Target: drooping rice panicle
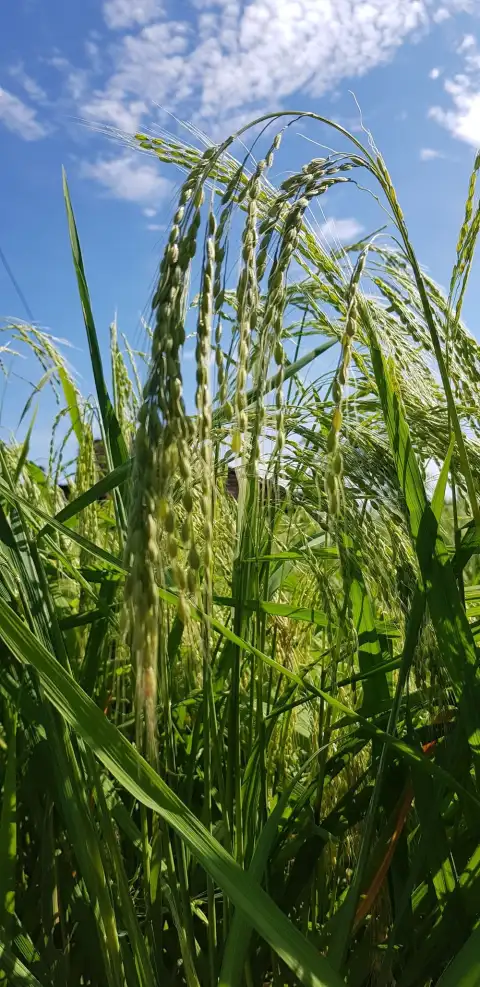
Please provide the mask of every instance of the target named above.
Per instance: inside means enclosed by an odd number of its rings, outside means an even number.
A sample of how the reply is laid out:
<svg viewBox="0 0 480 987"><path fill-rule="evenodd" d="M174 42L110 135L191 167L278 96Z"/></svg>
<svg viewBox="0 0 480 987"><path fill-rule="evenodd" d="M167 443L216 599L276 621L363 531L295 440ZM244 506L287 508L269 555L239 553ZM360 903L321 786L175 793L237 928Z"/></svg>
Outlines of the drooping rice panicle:
<svg viewBox="0 0 480 987"><path fill-rule="evenodd" d="M178 560L177 522L171 496L173 480L178 467L185 488L184 507L188 516L193 505L190 488L191 476L189 441L191 437L191 427L186 415L182 389L181 352L185 339L184 323L188 272L195 253L201 218L202 188L197 186L197 172L192 172L182 188L169 239L160 268L160 277L153 301L156 320L152 343L152 364L143 395L135 444L135 458L128 537L125 556L130 568L126 592L136 670L137 740L141 741L144 717L147 747L152 758L155 750L159 616L160 612L157 585L157 567L160 561L159 540L163 531L167 551L179 589L184 592L185 576ZM192 567L193 545L190 551L190 571Z"/></svg>

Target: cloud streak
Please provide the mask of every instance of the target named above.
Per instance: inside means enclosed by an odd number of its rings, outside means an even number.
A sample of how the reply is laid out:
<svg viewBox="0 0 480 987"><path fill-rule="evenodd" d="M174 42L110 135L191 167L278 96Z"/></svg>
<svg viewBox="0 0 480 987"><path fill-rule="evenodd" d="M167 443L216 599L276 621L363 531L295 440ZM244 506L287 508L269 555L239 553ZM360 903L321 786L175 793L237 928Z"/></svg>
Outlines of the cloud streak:
<svg viewBox="0 0 480 987"><path fill-rule="evenodd" d="M136 25L144 25L154 20L162 14L162 6L159 0L105 0L103 7L104 18L108 27L114 30L130 27Z"/></svg>
<svg viewBox="0 0 480 987"><path fill-rule="evenodd" d="M103 0L102 11L109 34L102 42L100 59L98 41L87 43L88 68L75 68L57 53L56 66L64 74L64 89L76 113L93 125L106 125L131 134L164 121L164 111L191 121L215 139L232 132L257 115L282 109L297 94L315 99L332 90L344 79L354 79L389 61L401 45L434 28L453 13L468 6L468 0L350 0L240 0L187 0L170 8L178 17L168 16L162 0ZM130 159L117 158L85 163L84 174L97 180L112 195L142 203L141 183L149 184L150 166L144 165L129 187L123 176L133 167ZM430 77L438 78L436 68Z"/></svg>
<svg viewBox="0 0 480 987"><path fill-rule="evenodd" d="M444 157L443 153L438 150L427 147L420 149L419 156L421 161L426 162L437 159L440 159Z"/></svg>
<svg viewBox="0 0 480 987"><path fill-rule="evenodd" d="M15 79L24 90L31 100L40 104L45 104L47 101L47 95L45 91L25 70L23 63L20 62L10 67L9 72L10 76Z"/></svg>
<svg viewBox="0 0 480 987"><path fill-rule="evenodd" d="M341 243L355 242L364 231L364 227L354 218L336 218L331 217L324 222L320 228L320 233L330 244L338 242Z"/></svg>
<svg viewBox="0 0 480 987"><path fill-rule="evenodd" d="M450 98L450 105L446 107L438 105L432 106L429 111L429 116L448 130L452 136L469 144L476 148L480 145L480 54L475 37L470 34L465 35L457 50L458 54L462 59L462 71L454 76L446 79L444 83L444 91Z"/></svg>
<svg viewBox="0 0 480 987"><path fill-rule="evenodd" d="M210 130L227 128L233 115L251 114L261 109L281 108L285 100L300 91L316 98L334 87L344 78L355 78L390 59L399 46L451 12L463 6L462 0L449 0L440 5L432 0L315 0L196 0L189 5L192 18L175 20L160 16L156 0L106 0L103 10L107 22L112 29L131 28L114 46L111 71L96 99L87 103L89 113L106 111L106 122L126 120L124 107L136 105L135 121L156 103L192 118Z"/></svg>
<svg viewBox="0 0 480 987"><path fill-rule="evenodd" d="M158 169L155 165L145 161L140 155L129 152L119 156L110 158L99 158L94 162L84 162L81 169L83 176L98 181L110 196L146 206L159 205L170 193L172 184L169 180L160 175Z"/></svg>
<svg viewBox="0 0 480 987"><path fill-rule="evenodd" d="M46 137L49 132L47 128L38 121L36 111L12 93L0 87L0 121L12 132L26 141L35 141Z"/></svg>

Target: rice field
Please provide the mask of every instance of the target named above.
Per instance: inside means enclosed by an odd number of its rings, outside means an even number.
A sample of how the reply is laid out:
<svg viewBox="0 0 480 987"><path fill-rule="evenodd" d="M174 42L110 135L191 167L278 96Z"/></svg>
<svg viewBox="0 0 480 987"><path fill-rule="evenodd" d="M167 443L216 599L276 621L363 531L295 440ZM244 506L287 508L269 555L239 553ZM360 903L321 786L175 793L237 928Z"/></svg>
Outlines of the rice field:
<svg viewBox="0 0 480 987"><path fill-rule="evenodd" d="M438 287L417 258L385 161L376 147L309 113L348 149L312 159L276 187L269 177L291 126L302 114L275 114L240 132L247 151L237 161L233 137L215 146L138 133L130 143L184 173L155 285L144 353L111 326L109 366L103 363L72 203L63 177L70 243L95 385L95 400L87 399L56 341L33 325L7 325L3 337L38 362L38 393L51 388L58 402L47 469L35 462L32 419L23 442L0 443L0 982L21 987L368 987L476 987L480 982L480 569L480 347L461 319L480 221L476 184L480 158L474 162L448 293ZM372 187L391 235L381 232L342 249L325 249L314 222L316 200L345 184ZM186 374L185 345L195 332L194 394ZM259 128L269 136L264 158L253 157ZM66 463L67 440L76 443L74 462Z"/></svg>

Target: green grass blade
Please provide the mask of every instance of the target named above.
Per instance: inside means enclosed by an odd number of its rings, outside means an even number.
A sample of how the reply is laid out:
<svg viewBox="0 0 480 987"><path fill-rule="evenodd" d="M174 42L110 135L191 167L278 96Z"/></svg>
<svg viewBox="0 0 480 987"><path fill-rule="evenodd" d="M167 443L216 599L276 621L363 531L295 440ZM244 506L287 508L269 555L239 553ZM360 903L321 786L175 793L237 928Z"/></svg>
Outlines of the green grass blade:
<svg viewBox="0 0 480 987"><path fill-rule="evenodd" d="M4 706L8 748L0 821L0 928L8 935L10 931L15 908L17 835L17 711L12 709L9 702L5 701Z"/></svg>
<svg viewBox="0 0 480 987"><path fill-rule="evenodd" d="M480 987L480 926L477 926L473 931L460 951L437 982L437 987Z"/></svg>
<svg viewBox="0 0 480 987"><path fill-rule="evenodd" d="M284 377L284 382L290 380L303 369L324 353L336 345L337 340L333 339L325 342L290 364L285 364ZM268 378L261 390L264 396L276 388L277 375L275 374ZM253 405L258 395L258 389L254 387L249 390L246 395L247 405ZM226 419L222 409L216 409L213 415L213 422L217 425L222 423Z"/></svg>
<svg viewBox="0 0 480 987"><path fill-rule="evenodd" d="M452 682L452 686L461 706L462 720L475 759L480 758L480 706L476 676L477 656L472 632L461 601L450 556L437 530L437 521L432 506L428 503L421 475L411 442L410 433L399 396L395 391L372 325L369 321L370 349L375 376L399 481L408 508L411 531L427 595L427 599L438 642Z"/></svg>
<svg viewBox="0 0 480 987"><path fill-rule="evenodd" d="M101 586L99 595L100 613L100 619L93 621L84 654L81 671L80 679L82 687L89 695L93 695L96 680L103 662L106 658L110 644L106 632L112 613L112 609L117 593L117 588L115 582L107 580Z"/></svg>
<svg viewBox="0 0 480 987"><path fill-rule="evenodd" d="M236 909L225 948L219 980L219 987L238 987L241 981L252 930L251 925L244 913ZM280 797L275 807L268 817L260 835L253 854L249 869L250 876L256 881L260 883L263 879L268 860L277 835L278 827L293 791L313 759L317 757L319 752L315 752L302 766Z"/></svg>
<svg viewBox="0 0 480 987"><path fill-rule="evenodd" d="M62 386L73 430L78 442L81 443L82 439L82 419L78 403L76 391L72 381L63 365L58 364L57 369L58 375Z"/></svg>
<svg viewBox="0 0 480 987"><path fill-rule="evenodd" d="M471 510L476 522L480 524L480 512L474 480L468 457L461 426L454 399L447 365L445 360L439 335L424 277L409 238L407 227L383 159L378 155L376 165L372 170L379 181L385 193L404 243L405 248L413 273L420 299L424 318L429 332L447 403L450 419L457 443L458 453L465 479Z"/></svg>
<svg viewBox="0 0 480 987"><path fill-rule="evenodd" d="M304 676L295 672L259 650L248 641L236 634L215 618L208 618L212 627L239 648L255 656L286 679L300 687L302 691L310 694L309 698L316 696L324 700L347 719L358 724L369 736L374 737L391 747L397 754L406 760L418 765L422 770L435 777L449 788L457 792L474 806L477 812L480 807L480 800L474 792L468 790L451 774L440 767L413 747L382 730L356 710L352 709L324 690L320 689ZM178 598L175 593L159 588L159 595L165 602L177 606ZM420 621L424 611L424 603L419 592L420 599L414 599L415 612ZM194 620L201 620L200 610L191 608L191 615Z"/></svg>
<svg viewBox="0 0 480 987"><path fill-rule="evenodd" d="M7 605L0 600L0 634L19 661L32 664L39 676L46 695L61 715L83 739L105 766L123 786L143 804L157 812L170 824L189 847L193 855L236 905L247 915L254 926L306 987L339 987L342 981L326 962L279 910L261 888L240 868L193 814L111 723Z"/></svg>
<svg viewBox="0 0 480 987"><path fill-rule="evenodd" d="M360 673L366 673L379 669L383 663L382 650L376 627L375 615L362 572L354 553L352 540L344 534L341 546L342 566L346 576L354 623L358 638L358 654ZM362 708L365 714L372 713L391 698L386 673L374 676L374 678L364 679Z"/></svg>
<svg viewBox="0 0 480 987"><path fill-rule="evenodd" d="M38 409L38 406L34 410L31 421L28 427L27 431L16 466L14 476L14 483L16 484L21 474L29 453L30 443L32 433Z"/></svg>
<svg viewBox="0 0 480 987"><path fill-rule="evenodd" d="M65 171L63 169L63 187L73 259L88 342L99 407L103 425L104 434L110 450L113 466L119 468L128 458L127 447L118 422L106 385L97 334L90 301L80 244Z"/></svg>
<svg viewBox="0 0 480 987"><path fill-rule="evenodd" d="M246 610L253 613L264 613L268 615L287 617L293 620L304 621L310 622L320 627L328 627L328 619L326 613L312 608L298 607L287 604L277 603L259 600L246 600L242 602L242 607ZM233 606L234 601L232 597L225 597L213 596L213 602L219 605L229 607Z"/></svg>
<svg viewBox="0 0 480 987"><path fill-rule="evenodd" d="M132 460L129 460L110 472L86 491L71 501L55 515L55 521L64 522L71 519L81 513L85 508L98 501L124 483L130 476L131 472Z"/></svg>
<svg viewBox="0 0 480 987"><path fill-rule="evenodd" d="M42 987L42 985L15 954L11 950L5 942L0 933L0 969L4 970L8 977L8 983L14 987Z"/></svg>
<svg viewBox="0 0 480 987"><path fill-rule="evenodd" d="M139 987L150 987L155 981L154 973L132 899L130 893L127 877L117 838L113 828L98 766L91 751L87 750L87 758L90 775L94 783L96 798L99 809L100 824L108 851L112 861L112 869L115 877L122 917L129 937L137 973Z"/></svg>
<svg viewBox="0 0 480 987"><path fill-rule="evenodd" d="M460 544L455 554L453 562L454 568L456 573L460 573L468 563L474 554L480 553L480 528L475 521L471 521L465 528Z"/></svg>
<svg viewBox="0 0 480 987"><path fill-rule="evenodd" d="M40 508L35 505L30 503L27 499L7 487L4 483L0 482L0 492L7 501L14 506L20 507L25 511L47 522L47 526L51 526L60 532L66 537L77 543L80 547L99 560L106 562L117 571L121 572L125 572L125 568L119 559L93 543L88 539L81 535L72 528L68 528Z"/></svg>
<svg viewBox="0 0 480 987"><path fill-rule="evenodd" d="M290 364L286 363L284 374L284 381L285 383L320 356L336 345L337 340L333 339L325 342ZM266 382L262 390L264 396L276 388L277 382L277 374L273 374ZM246 395L247 404L253 404L257 397L258 393L257 389L253 388Z"/></svg>
<svg viewBox="0 0 480 987"><path fill-rule="evenodd" d="M373 838L376 815L378 810L389 750L388 743L384 743L376 770L375 783L364 825L359 854L352 882L342 905L334 917L334 930L328 956L335 968L342 970L347 952ZM424 595L417 589L408 622L405 642L400 669L387 727L387 736L393 736L397 726L402 695L410 670L418 640L424 612Z"/></svg>
<svg viewBox="0 0 480 987"><path fill-rule="evenodd" d="M450 441L446 457L437 481L431 504L433 512L437 521L440 522L442 512L444 507L446 491L452 456L455 444L455 436L451 435Z"/></svg>
<svg viewBox="0 0 480 987"><path fill-rule="evenodd" d="M71 841L87 891L89 906L93 911L98 932L99 951L103 960L106 981L110 987L126 987L125 973L115 912L111 896L111 884L104 864L105 854L91 811L87 794L93 783L83 769L82 761L79 755L79 745L74 743L66 720L49 707L46 712L49 723L49 741L52 746L53 761L57 785L58 797Z"/></svg>
<svg viewBox="0 0 480 987"><path fill-rule="evenodd" d="M72 846L80 866L91 906L94 910L98 929L98 946L103 959L106 980L110 987L125 987L122 959L116 922L107 878L104 870L98 834L93 822L86 795L87 787L67 724L51 707L45 709L45 722L49 748L51 755L56 796L63 813ZM24 513L16 509L12 513L12 533L19 571L25 590L25 597L29 602L28 618L35 633L27 630L33 639L41 641L56 654L58 667L69 668L69 660L63 636L58 624L55 607L46 577L44 567L36 545L29 536ZM0 458L4 474L9 485L11 480L5 456L0 447ZM5 497L10 487L2 483Z"/></svg>

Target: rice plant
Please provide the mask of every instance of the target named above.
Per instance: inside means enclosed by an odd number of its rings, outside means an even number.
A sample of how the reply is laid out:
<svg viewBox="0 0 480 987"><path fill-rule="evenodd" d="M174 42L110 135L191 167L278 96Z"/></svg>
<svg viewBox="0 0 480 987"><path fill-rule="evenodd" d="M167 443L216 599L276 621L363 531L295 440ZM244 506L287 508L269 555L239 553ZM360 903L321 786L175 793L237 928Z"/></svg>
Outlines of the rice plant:
<svg viewBox="0 0 480 987"><path fill-rule="evenodd" d="M261 987L265 985L447 987L478 984L480 703L477 643L479 628L480 348L460 319L479 223L474 166L447 296L426 274L417 259L386 165L377 149L313 114L350 145L348 150L313 159L276 188L268 177L297 114L279 114L254 123L272 132L263 159L248 151L240 163L231 153L234 139L201 148L171 138L136 135L134 145L185 172L153 295L149 354L136 353L113 324L110 331L111 367L103 367L80 244L66 179L64 188L70 239L93 371L96 400L85 400L56 341L24 323L6 327L9 344L27 348L40 361L37 393L50 386L58 398L48 470L38 469L30 427L23 443L0 444L0 978L6 984L107 987ZM316 233L314 204L344 183L361 186L370 181L395 235L377 234L344 250L326 250ZM195 395L186 392L185 340L195 331ZM77 439L75 462L65 463L66 437Z"/></svg>

